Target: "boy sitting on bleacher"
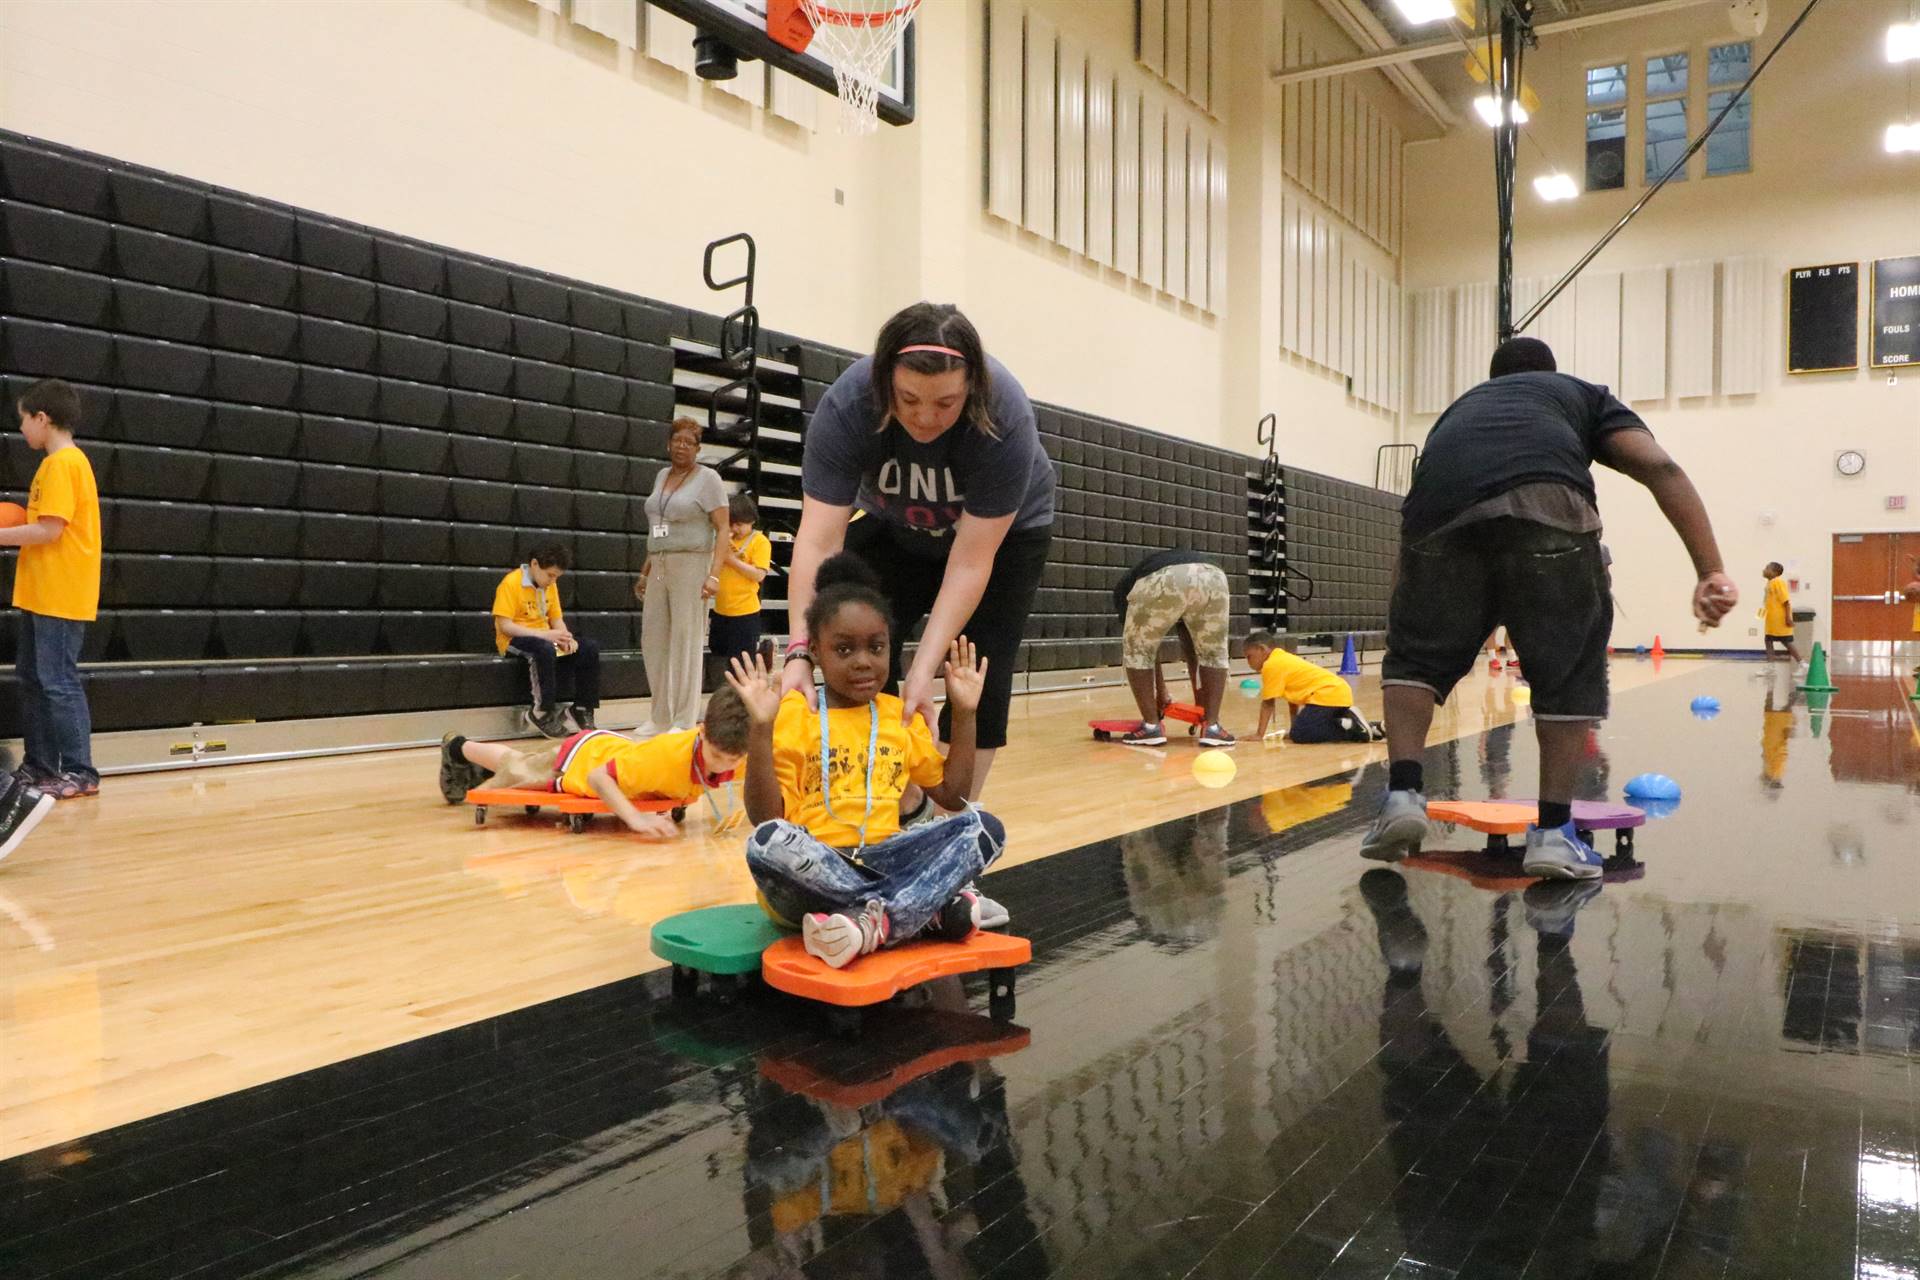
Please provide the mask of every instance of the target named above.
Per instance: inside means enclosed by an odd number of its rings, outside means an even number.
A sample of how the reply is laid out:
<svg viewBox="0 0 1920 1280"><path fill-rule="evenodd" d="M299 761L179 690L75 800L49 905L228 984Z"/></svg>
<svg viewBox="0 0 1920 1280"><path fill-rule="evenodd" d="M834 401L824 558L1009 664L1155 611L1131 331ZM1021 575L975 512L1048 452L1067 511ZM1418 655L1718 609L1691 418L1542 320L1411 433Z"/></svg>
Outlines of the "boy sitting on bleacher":
<svg viewBox="0 0 1920 1280"><path fill-rule="evenodd" d="M671 800L684 805L697 801L704 792L732 781L747 752L750 723L744 703L731 687L722 687L710 697L703 723L697 729L667 733L639 741L608 730L590 729L570 735L554 750L521 751L502 743L476 742L451 732L443 740L440 781L443 798L450 804L461 803L468 791L479 787L531 789L599 799L635 833L655 839L676 836L676 826L662 814L641 812L633 800Z"/></svg>
<svg viewBox="0 0 1920 1280"><path fill-rule="evenodd" d="M566 546L552 541L533 547L526 564L506 573L498 586L492 608L497 650L503 655L511 651L527 661L533 702L525 717L530 727L547 738L561 738L574 731L593 730L599 700L599 645L590 637L574 637L564 620L556 584L571 561ZM563 703L570 703L573 721L570 726Z"/></svg>

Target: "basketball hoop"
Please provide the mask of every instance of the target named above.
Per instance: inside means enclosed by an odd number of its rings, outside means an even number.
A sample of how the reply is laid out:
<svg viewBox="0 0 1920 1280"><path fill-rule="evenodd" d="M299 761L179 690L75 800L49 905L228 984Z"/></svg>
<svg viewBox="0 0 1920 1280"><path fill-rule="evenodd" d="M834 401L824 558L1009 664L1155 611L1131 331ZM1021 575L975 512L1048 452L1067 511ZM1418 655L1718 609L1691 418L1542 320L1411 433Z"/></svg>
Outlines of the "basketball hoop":
<svg viewBox="0 0 1920 1280"><path fill-rule="evenodd" d="M829 7L818 0L768 0L768 35L796 53L810 52L833 67L840 105L842 132L867 134L877 129L877 100L883 77L891 67L894 55L922 0L843 0L844 8Z"/></svg>

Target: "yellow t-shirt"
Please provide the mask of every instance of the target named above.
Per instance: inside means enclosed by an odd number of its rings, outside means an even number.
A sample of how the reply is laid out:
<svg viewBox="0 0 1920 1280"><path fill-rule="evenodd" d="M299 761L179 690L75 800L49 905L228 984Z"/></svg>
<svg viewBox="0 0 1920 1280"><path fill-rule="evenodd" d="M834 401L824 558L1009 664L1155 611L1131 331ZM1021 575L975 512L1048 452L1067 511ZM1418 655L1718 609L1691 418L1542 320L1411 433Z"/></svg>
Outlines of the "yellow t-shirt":
<svg viewBox="0 0 1920 1280"><path fill-rule="evenodd" d="M67 522L60 536L54 542L19 548L12 602L15 608L45 616L88 622L97 618L102 562L101 518L97 486L91 463L79 447L70 445L47 455L38 465L30 487L25 517L30 525L44 516L57 517Z"/></svg>
<svg viewBox="0 0 1920 1280"><path fill-rule="evenodd" d="M738 617L759 613L761 609L760 584L730 566L723 566L718 576L718 586L712 610L719 616ZM765 569L770 567L772 554L770 541L764 534L753 530L742 543L730 543L735 556L756 568Z"/></svg>
<svg viewBox="0 0 1920 1280"><path fill-rule="evenodd" d="M561 746L560 753L567 756L559 778L559 790L572 795L591 797L595 794L588 779L596 771L610 772L623 795L631 799L652 798L697 801L703 788L693 775L694 749L699 730L673 731L640 742L610 731L601 730L586 734L576 743L571 740Z"/></svg>
<svg viewBox="0 0 1920 1280"><path fill-rule="evenodd" d="M1768 580L1765 591L1764 604L1764 631L1767 636L1791 636L1793 630L1790 613L1789 593L1783 576Z"/></svg>
<svg viewBox="0 0 1920 1280"><path fill-rule="evenodd" d="M1767 779L1777 782L1782 781L1788 758L1788 742L1793 726L1794 719L1792 711L1763 711L1763 731L1762 738L1763 772Z"/></svg>
<svg viewBox="0 0 1920 1280"><path fill-rule="evenodd" d="M800 1186L781 1194L770 1206L770 1220L776 1232L785 1236L825 1216L877 1216L900 1206L910 1194L929 1188L941 1170L941 1149L936 1142L888 1117L836 1145L825 1158L824 1168Z"/></svg>
<svg viewBox="0 0 1920 1280"><path fill-rule="evenodd" d="M1352 801L1352 783L1335 783L1324 785L1304 785L1282 788L1263 794L1261 804L1262 812L1271 833L1278 834L1291 828L1341 810Z"/></svg>
<svg viewBox="0 0 1920 1280"><path fill-rule="evenodd" d="M878 732L872 776L872 816L867 817L868 743L873 734L873 713L865 706L827 710L829 739L828 756L832 806L829 814L821 782L820 714L812 710L797 690L783 699L773 730L774 763L783 798L786 819L802 827L831 848L852 850L860 844L860 826L866 818L866 842L873 845L899 832L898 806L909 780L925 788L939 784L944 776L944 761L922 716L903 726L901 699L884 693L877 697Z"/></svg>
<svg viewBox="0 0 1920 1280"><path fill-rule="evenodd" d="M1295 706L1306 705L1339 708L1353 707L1353 693L1346 681L1336 674L1281 648L1274 648L1261 668L1262 699L1280 698Z"/></svg>
<svg viewBox="0 0 1920 1280"><path fill-rule="evenodd" d="M491 611L496 621L495 630L497 651L503 654L508 650L510 638L499 625L501 618L531 628L548 629L561 620L563 616L556 582L541 590L533 584L529 567L523 566L507 573L498 586Z"/></svg>

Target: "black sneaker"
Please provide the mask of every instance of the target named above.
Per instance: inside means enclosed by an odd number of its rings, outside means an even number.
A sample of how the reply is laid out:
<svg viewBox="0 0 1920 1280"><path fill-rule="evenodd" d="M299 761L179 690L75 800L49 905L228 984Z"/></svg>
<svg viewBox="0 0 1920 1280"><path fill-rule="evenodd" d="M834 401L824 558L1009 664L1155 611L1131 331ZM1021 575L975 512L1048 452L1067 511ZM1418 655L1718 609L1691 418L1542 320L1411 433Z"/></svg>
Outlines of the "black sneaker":
<svg viewBox="0 0 1920 1280"><path fill-rule="evenodd" d="M55 805L55 798L24 782L16 775L0 799L0 860L4 860L17 848Z"/></svg>
<svg viewBox="0 0 1920 1280"><path fill-rule="evenodd" d="M962 943L981 928L979 897L972 890L961 890L924 929L921 936L931 939Z"/></svg>
<svg viewBox="0 0 1920 1280"><path fill-rule="evenodd" d="M569 715L577 731L584 732L591 731L597 728L595 720L595 709L575 706L570 709Z"/></svg>
<svg viewBox="0 0 1920 1280"><path fill-rule="evenodd" d="M560 739L569 736L571 731L564 713L557 708L541 713L529 707L523 714L526 725L542 736L551 739Z"/></svg>
<svg viewBox="0 0 1920 1280"><path fill-rule="evenodd" d="M1118 740L1126 745L1145 746L1162 746L1168 741L1162 725L1157 723L1151 724L1142 723L1139 727L1121 736Z"/></svg>
<svg viewBox="0 0 1920 1280"><path fill-rule="evenodd" d="M442 738L442 751L439 774L439 785L444 800L450 805L462 803L468 790L473 766L455 751L456 744L464 741L458 733L449 732Z"/></svg>

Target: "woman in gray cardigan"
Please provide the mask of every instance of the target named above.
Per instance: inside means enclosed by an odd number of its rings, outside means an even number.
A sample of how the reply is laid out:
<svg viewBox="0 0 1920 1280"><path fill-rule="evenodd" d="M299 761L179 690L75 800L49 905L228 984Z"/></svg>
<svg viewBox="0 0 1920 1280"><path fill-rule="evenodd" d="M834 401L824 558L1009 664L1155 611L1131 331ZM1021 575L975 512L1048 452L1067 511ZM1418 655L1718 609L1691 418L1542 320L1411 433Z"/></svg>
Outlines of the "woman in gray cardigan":
<svg viewBox="0 0 1920 1280"><path fill-rule="evenodd" d="M644 506L649 524L648 557L634 591L643 604L642 651L651 696L649 721L638 729L643 736L693 728L699 721L703 646L709 601L718 589L718 573L727 549L727 494L718 472L699 463L700 425L688 417L675 420L669 442L669 467L658 472Z"/></svg>

